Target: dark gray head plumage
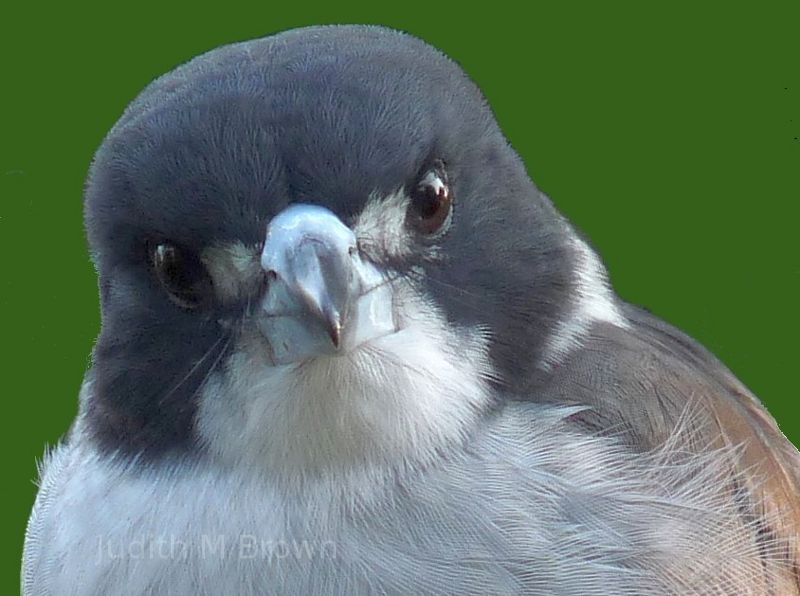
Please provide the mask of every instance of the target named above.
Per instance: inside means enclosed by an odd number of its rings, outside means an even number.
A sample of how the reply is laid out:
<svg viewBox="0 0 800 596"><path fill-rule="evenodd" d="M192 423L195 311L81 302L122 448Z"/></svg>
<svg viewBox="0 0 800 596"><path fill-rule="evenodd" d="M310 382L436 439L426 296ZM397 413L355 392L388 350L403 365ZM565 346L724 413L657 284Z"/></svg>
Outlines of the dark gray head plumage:
<svg viewBox="0 0 800 596"><path fill-rule="evenodd" d="M422 239L402 258L375 251L369 257L399 275L412 278L444 312L450 325L485 328L499 392L518 392L531 384L547 338L568 307L573 284L573 254L562 218L528 178L523 165L503 136L479 90L449 58L414 37L375 26L305 28L212 50L156 80L130 105L98 150L86 189L86 227L100 279L103 325L93 361L94 398L85 408L99 442L126 451L152 454L192 448L197 391L214 367L223 366L242 316L264 284L232 303L213 300L196 309L184 309L168 299L153 274L148 248L165 240L198 255L207 247L238 242L248 247L261 244L269 221L294 202L323 205L350 226L371 196L385 196L413 184L437 159L445 163L454 199L452 226L440 238Z"/></svg>

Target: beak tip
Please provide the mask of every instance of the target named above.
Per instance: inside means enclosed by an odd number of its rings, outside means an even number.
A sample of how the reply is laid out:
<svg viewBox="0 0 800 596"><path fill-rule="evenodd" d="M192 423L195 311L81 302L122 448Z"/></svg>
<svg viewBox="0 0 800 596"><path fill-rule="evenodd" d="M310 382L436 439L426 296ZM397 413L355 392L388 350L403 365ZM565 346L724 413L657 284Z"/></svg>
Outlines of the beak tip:
<svg viewBox="0 0 800 596"><path fill-rule="evenodd" d="M340 348L341 342L342 329L341 324L338 320L333 320L330 324L328 328L328 333L334 348L338 350Z"/></svg>

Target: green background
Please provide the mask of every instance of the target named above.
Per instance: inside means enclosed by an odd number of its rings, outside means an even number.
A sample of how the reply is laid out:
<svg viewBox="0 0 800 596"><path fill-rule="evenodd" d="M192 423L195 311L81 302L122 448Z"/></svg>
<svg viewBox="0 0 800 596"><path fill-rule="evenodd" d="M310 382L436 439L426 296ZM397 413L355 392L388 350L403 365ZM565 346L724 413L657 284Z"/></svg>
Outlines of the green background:
<svg viewBox="0 0 800 596"><path fill-rule="evenodd" d="M34 497L35 459L66 429L76 409L77 392L99 324L95 277L86 253L81 218L81 189L91 155L126 104L154 77L210 47L304 24L342 22L383 23L415 33L453 56L482 87L510 140L523 157L533 178L593 241L608 264L614 285L624 298L643 305L705 343L764 400L788 436L800 445L797 397L800 267L797 234L800 194L800 1L740 8L731 4L570 3L525 9L491 3L477 9L465 3L392 3L387 7L336 2L334 7L316 8L305 2L236 5L110 3L95 7L64 2L59 9L36 3L5 4L0 20L2 68L0 90L0 309L3 357L0 384L6 430L2 433L3 473L2 594L16 592L24 526Z"/></svg>

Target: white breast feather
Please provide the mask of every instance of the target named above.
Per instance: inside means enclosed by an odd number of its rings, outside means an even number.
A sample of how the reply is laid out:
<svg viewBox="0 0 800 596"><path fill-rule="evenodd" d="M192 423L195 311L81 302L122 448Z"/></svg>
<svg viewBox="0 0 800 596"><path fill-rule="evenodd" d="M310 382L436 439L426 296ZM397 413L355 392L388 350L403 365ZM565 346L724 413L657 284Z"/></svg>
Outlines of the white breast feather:
<svg viewBox="0 0 800 596"><path fill-rule="evenodd" d="M86 595L169 594L453 594L525 593L530 594L741 594L748 585L754 594L766 593L766 579L780 568L775 552L763 551L752 539L757 529L742 519L730 492L736 450L691 456L680 436L650 456L631 455L609 439L580 437L561 422L567 410L518 403L490 420L465 448L454 450L436 465L384 474L365 472L307 482L302 489L278 486L241 467L226 470L207 462L147 472L76 446L59 448L46 467L26 553L26 594Z"/></svg>

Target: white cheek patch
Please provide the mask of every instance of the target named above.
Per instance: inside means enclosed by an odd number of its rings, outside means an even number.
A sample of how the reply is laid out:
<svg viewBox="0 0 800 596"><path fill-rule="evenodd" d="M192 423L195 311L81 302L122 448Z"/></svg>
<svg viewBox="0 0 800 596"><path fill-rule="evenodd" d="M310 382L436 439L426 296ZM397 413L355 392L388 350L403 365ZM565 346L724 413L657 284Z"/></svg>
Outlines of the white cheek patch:
<svg viewBox="0 0 800 596"><path fill-rule="evenodd" d="M409 200L402 188L384 198L373 193L355 223L353 229L363 250L371 257L376 253L380 255L395 257L403 257L411 253L413 246L411 237L406 228L406 215L408 208Z"/></svg>
<svg viewBox="0 0 800 596"><path fill-rule="evenodd" d="M400 300L401 331L368 343L341 357L322 357L295 365L272 367L258 333L245 333L224 371L216 374L201 394L197 423L198 432L212 454L229 466L243 466L292 481L305 473L348 473L356 469L393 467L430 460L439 449L464 439L488 403L490 393L486 382L493 374L487 356L487 341L479 330L452 330L434 305L426 303L407 286L395 287L396 299Z"/></svg>
<svg viewBox="0 0 800 596"><path fill-rule="evenodd" d="M565 319L561 321L547 341L541 366L546 369L562 361L572 350L578 348L594 322L606 322L619 327L628 328L628 322L620 311L613 293L608 283L606 270L596 253L581 239L573 231L571 239L577 258L577 262L574 268L575 284L571 307Z"/></svg>
<svg viewBox="0 0 800 596"><path fill-rule="evenodd" d="M255 290L260 278L260 249L254 246L249 247L240 242L235 242L228 245L217 245L204 249L201 258L211 277L215 291L219 299L223 301L234 301L250 294Z"/></svg>

